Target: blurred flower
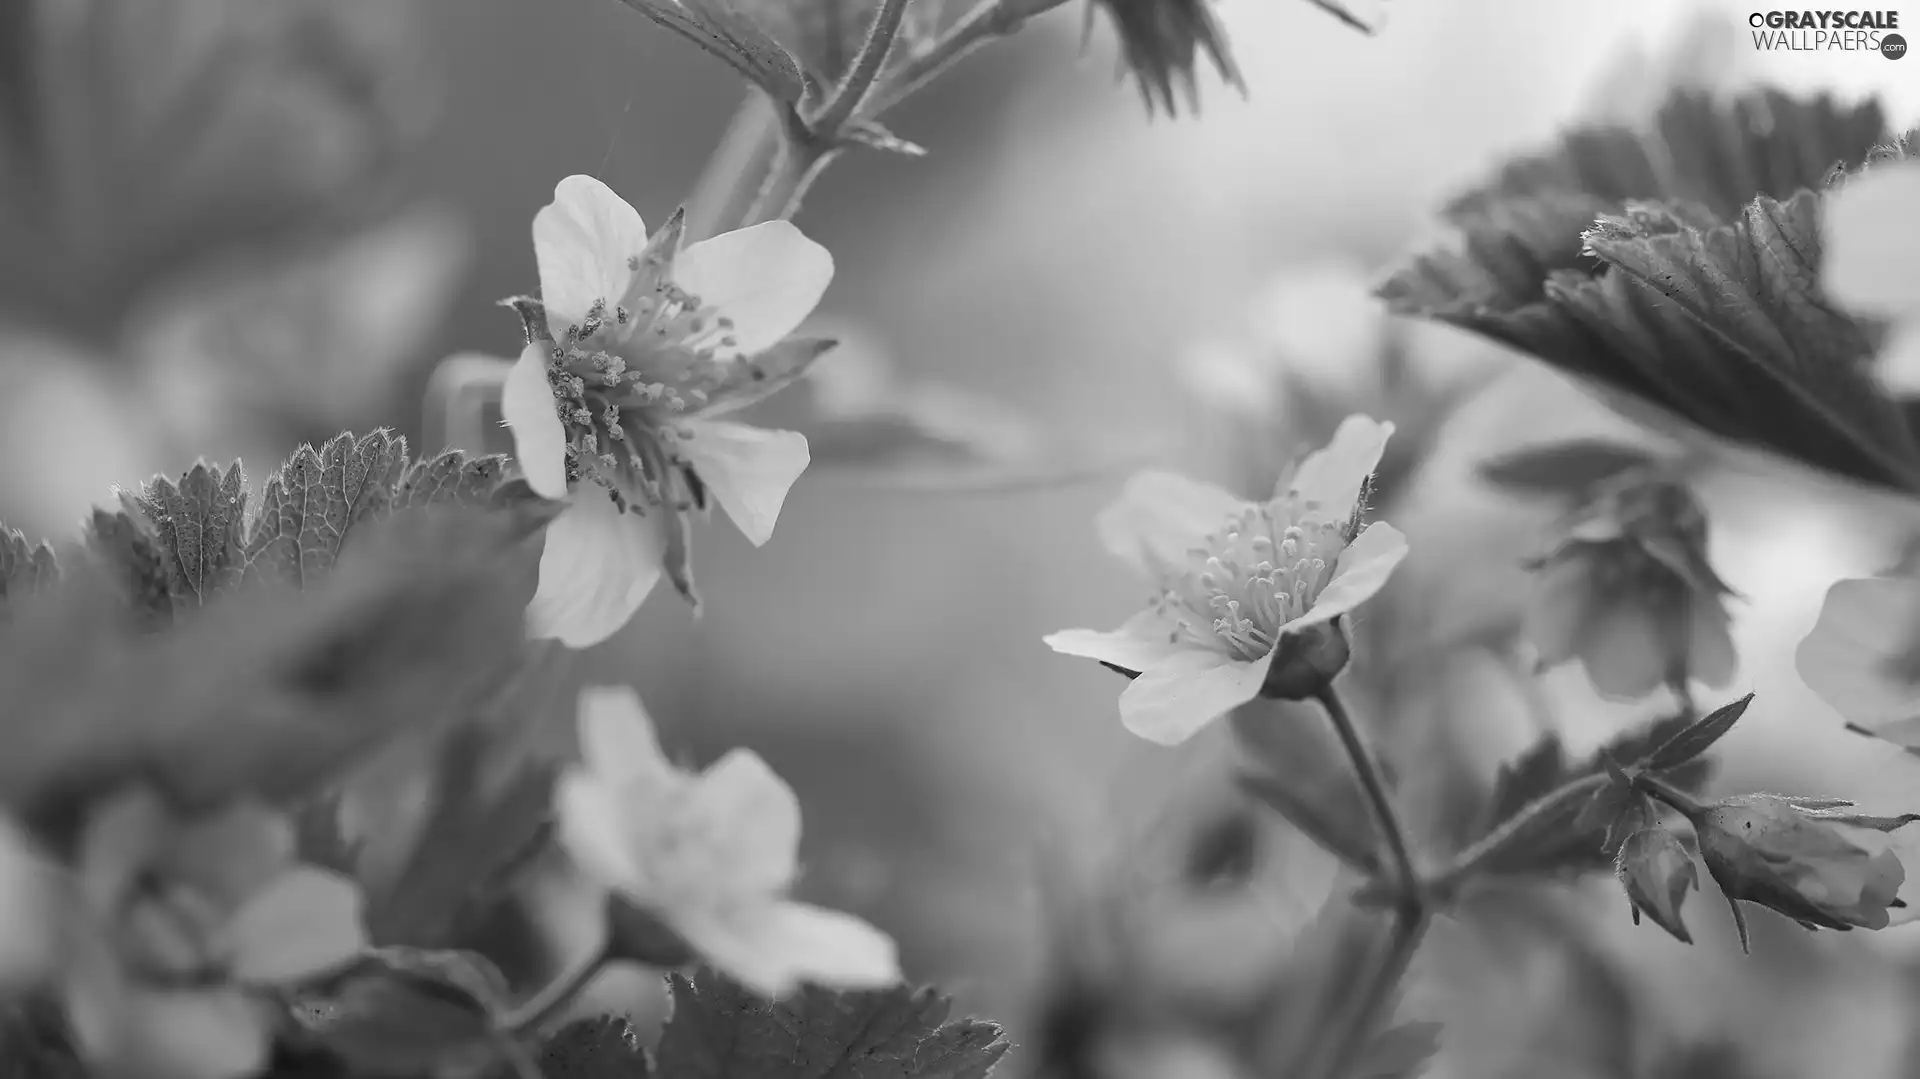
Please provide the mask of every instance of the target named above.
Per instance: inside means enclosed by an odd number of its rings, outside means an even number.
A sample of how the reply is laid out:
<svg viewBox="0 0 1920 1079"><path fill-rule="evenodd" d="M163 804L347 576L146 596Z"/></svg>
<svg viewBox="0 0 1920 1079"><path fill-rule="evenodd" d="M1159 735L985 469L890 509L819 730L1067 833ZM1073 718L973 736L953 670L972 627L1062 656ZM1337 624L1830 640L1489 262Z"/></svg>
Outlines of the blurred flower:
<svg viewBox="0 0 1920 1079"><path fill-rule="evenodd" d="M850 989L883 987L901 979L894 941L862 920L786 898L797 872L800 812L794 792L754 752L736 749L701 774L681 771L667 761L640 700L629 688L588 687L580 694L579 727L584 765L563 774L555 794L561 844L591 879L664 923L709 962L757 992L780 997L805 982Z"/></svg>
<svg viewBox="0 0 1920 1079"><path fill-rule="evenodd" d="M1736 900L1744 900L1774 909L1810 929L1886 928L1895 921L1888 908L1899 910L1898 922L1920 914L1897 897L1907 877L1900 857L1888 847L1887 834L1920 819L1920 813L1883 818L1843 811L1848 802L1754 794L1689 809L1703 860L1732 907L1743 945L1747 948L1747 929Z"/></svg>
<svg viewBox="0 0 1920 1079"><path fill-rule="evenodd" d="M1856 728L1910 749L1920 745L1920 580L1902 577L1841 580L1830 587L1815 626L1796 650L1796 667L1804 683Z"/></svg>
<svg viewBox="0 0 1920 1079"><path fill-rule="evenodd" d="M541 496L560 499L576 481L584 487L547 530L538 592L528 611L533 632L581 649L604 640L625 625L667 568L690 603L695 599L686 560L685 511L707 508L709 493L756 547L769 540L788 490L810 461L805 436L718 420L793 382L831 342L786 339L813 309L833 276L832 256L786 221L767 222L680 248L679 216L649 241L640 214L601 182L578 174L558 183L554 201L537 214L533 230L547 324L557 340L534 340L506 376L501 408L529 483Z"/></svg>
<svg viewBox="0 0 1920 1079"><path fill-rule="evenodd" d="M1681 942L1692 943L1679 910L1688 890L1698 888L1697 868L1678 838L1664 827L1650 826L1629 834L1616 854L1615 873L1628 897L1636 925L1643 913Z"/></svg>
<svg viewBox="0 0 1920 1079"><path fill-rule="evenodd" d="M1850 179L1827 199L1822 220L1822 284L1829 297L1863 315L1892 322L1892 335L1879 351L1878 366L1882 377L1895 391L1920 391L1920 249L1915 242L1920 236L1920 161L1900 161L1869 169L1865 174Z"/></svg>
<svg viewBox="0 0 1920 1079"><path fill-rule="evenodd" d="M1229 48L1225 32L1211 7L1211 0L1090 0L1089 16L1094 8L1104 10L1117 29L1126 64L1138 83L1149 112L1159 107L1170 114L1177 113L1176 91L1184 93L1191 109L1198 109L1197 70L1203 51L1224 80L1244 93L1244 85Z"/></svg>
<svg viewBox="0 0 1920 1079"><path fill-rule="evenodd" d="M79 903L61 972L61 993L81 1055L99 1067L158 1078L216 1079L254 1074L265 1062L276 1013L255 991L317 975L357 956L364 945L358 887L340 875L293 864L294 833L286 819L254 805L237 805L218 815L196 820L176 819L155 794L144 789L117 796L94 811L80 838L76 871Z"/></svg>
<svg viewBox="0 0 1920 1079"><path fill-rule="evenodd" d="M1307 457L1267 503L1247 503L1212 485L1162 471L1137 474L1097 523L1107 549L1156 581L1160 595L1112 633L1073 628L1045 638L1054 650L1139 673L1120 697L1121 719L1132 732L1164 745L1182 742L1210 722L1259 695L1305 697L1320 689L1345 663L1348 648L1337 620L1376 593L1407 551L1404 536L1382 522L1361 527L1366 485L1394 428L1362 416L1350 416L1327 447Z"/></svg>
<svg viewBox="0 0 1920 1079"><path fill-rule="evenodd" d="M1580 659L1597 691L1610 698L1639 698L1666 684L1681 693L1693 678L1718 689L1732 681L1736 660L1723 598L1733 593L1707 562L1707 520L1690 491L1680 483L1635 470L1608 482L1562 526L1562 535L1550 552L1528 565L1539 574L1527 611L1527 629L1543 667Z"/></svg>

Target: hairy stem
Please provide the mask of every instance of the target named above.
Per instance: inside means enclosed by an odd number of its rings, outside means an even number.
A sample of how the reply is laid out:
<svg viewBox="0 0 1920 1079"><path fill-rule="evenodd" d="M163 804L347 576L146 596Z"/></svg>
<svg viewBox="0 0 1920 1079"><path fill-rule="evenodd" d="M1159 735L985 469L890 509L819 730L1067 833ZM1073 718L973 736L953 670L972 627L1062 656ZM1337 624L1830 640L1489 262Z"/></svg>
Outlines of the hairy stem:
<svg viewBox="0 0 1920 1079"><path fill-rule="evenodd" d="M1670 806L1690 819L1694 818L1705 809L1700 802L1684 791L1649 773L1636 773L1633 777L1633 787Z"/></svg>
<svg viewBox="0 0 1920 1079"><path fill-rule="evenodd" d="M1604 773L1581 777L1568 783L1527 805L1484 837L1459 852L1450 864L1433 877L1429 884L1430 894L1450 895L1463 882L1478 872L1487 858L1501 849L1514 834L1531 825L1542 815L1561 811L1568 800L1594 794L1611 780Z"/></svg>
<svg viewBox="0 0 1920 1079"><path fill-rule="evenodd" d="M1350 1013L1331 1027L1329 1036L1308 1055L1306 1074L1321 1079L1336 1079L1364 1046L1394 997L1423 941L1430 919L1426 892L1413 859L1410 839L1393 805L1378 762L1337 692L1329 684L1318 694L1362 787L1378 832L1385 840L1394 873L1393 923L1379 962L1370 970Z"/></svg>
<svg viewBox="0 0 1920 1079"><path fill-rule="evenodd" d="M853 117L872 88L892 48L907 5L907 0L883 0L866 37L845 77L830 99L808 126L830 138L837 137L843 127Z"/></svg>

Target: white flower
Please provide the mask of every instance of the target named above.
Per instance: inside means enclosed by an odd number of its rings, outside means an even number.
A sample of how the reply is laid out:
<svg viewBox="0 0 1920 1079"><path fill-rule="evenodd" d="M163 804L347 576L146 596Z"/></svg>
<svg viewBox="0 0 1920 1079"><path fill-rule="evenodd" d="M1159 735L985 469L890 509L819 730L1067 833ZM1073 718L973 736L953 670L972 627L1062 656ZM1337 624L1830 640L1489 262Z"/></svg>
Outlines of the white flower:
<svg viewBox="0 0 1920 1079"><path fill-rule="evenodd" d="M1899 577L1841 580L1830 587L1816 625L1796 650L1796 667L1805 684L1856 728L1906 747L1920 747L1920 581Z"/></svg>
<svg viewBox="0 0 1920 1079"><path fill-rule="evenodd" d="M1862 315L1892 322L1891 334L1879 352L1878 367L1884 381L1896 391L1920 390L1920 160L1882 164L1848 181L1825 201L1822 223L1822 287L1833 300Z"/></svg>
<svg viewBox="0 0 1920 1079"><path fill-rule="evenodd" d="M785 340L815 306L832 278L832 256L786 221L768 222L681 247L678 216L650 240L639 213L598 180L578 175L562 180L532 226L545 312L553 340L530 343L504 379L502 409L529 485L541 496L573 502L547 529L538 591L528 613L533 633L582 649L618 632L670 567L678 584L692 600L690 577L684 571L684 513L716 501L755 546L769 540L788 490L810 462L806 439L796 432L762 429L718 418L791 383L830 343Z"/></svg>
<svg viewBox="0 0 1920 1079"><path fill-rule="evenodd" d="M638 695L625 688L588 687L581 693L579 720L584 765L562 776L555 794L560 840L581 869L594 880L661 920L710 963L752 989L777 998L805 981L842 989L882 988L900 981L896 947L890 938L856 917L789 900L786 895L796 875L801 813L794 792L754 752L735 749L703 773L680 771L666 760Z"/></svg>
<svg viewBox="0 0 1920 1079"><path fill-rule="evenodd" d="M1309 456L1267 503L1248 503L1215 486L1162 471L1137 474L1097 522L1104 545L1151 578L1159 591L1150 606L1110 633L1074 628L1045 638L1056 651L1140 672L1120 697L1121 719L1132 732L1164 745L1183 742L1211 721L1259 695L1293 648L1324 640L1337 619L1375 594L1407 551L1404 536L1386 524L1358 525L1365 487L1394 428L1359 415L1346 418L1327 447ZM1338 670L1337 661L1308 674L1323 681Z"/></svg>

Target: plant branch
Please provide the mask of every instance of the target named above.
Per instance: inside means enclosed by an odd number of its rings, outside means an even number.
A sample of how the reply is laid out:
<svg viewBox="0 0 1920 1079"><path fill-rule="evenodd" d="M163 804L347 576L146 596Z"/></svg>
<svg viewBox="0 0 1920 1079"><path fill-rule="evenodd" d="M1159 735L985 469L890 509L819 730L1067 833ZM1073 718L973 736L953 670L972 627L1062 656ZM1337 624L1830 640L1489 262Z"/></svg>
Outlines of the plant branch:
<svg viewBox="0 0 1920 1079"><path fill-rule="evenodd" d="M1388 794L1380 766L1361 735L1338 693L1329 684L1319 692L1318 699L1328 715L1355 771L1373 816L1377 832L1386 842L1396 876L1397 893L1402 905L1420 905L1420 879L1412 857L1409 839Z"/></svg>
<svg viewBox="0 0 1920 1079"><path fill-rule="evenodd" d="M1688 793L1649 773L1635 772L1632 780L1634 788L1643 792L1668 805L1691 819L1703 811L1704 807Z"/></svg>
<svg viewBox="0 0 1920 1079"><path fill-rule="evenodd" d="M496 1020L496 1029L516 1035L531 1032L563 1011L599 972L606 961L605 944L601 943L590 948L532 997Z"/></svg>
<svg viewBox="0 0 1920 1079"><path fill-rule="evenodd" d="M1576 779L1535 800L1501 823L1488 834L1459 852L1448 866L1432 877L1429 883L1430 894L1448 896L1464 881L1478 872L1484 862L1503 847L1512 836L1532 824L1542 815L1560 811L1567 800L1595 793L1612 780L1603 772Z"/></svg>
<svg viewBox="0 0 1920 1079"><path fill-rule="evenodd" d="M815 133L830 139L837 139L842 129L854 116L874 84L892 49L908 0L882 0L882 4L849 70L832 97L817 115L812 118L809 125Z"/></svg>
<svg viewBox="0 0 1920 1079"><path fill-rule="evenodd" d="M966 55L993 39L1013 34L1029 19L1062 4L1066 0L981 0L925 52L908 60L873 93L870 114L878 116L943 74Z"/></svg>

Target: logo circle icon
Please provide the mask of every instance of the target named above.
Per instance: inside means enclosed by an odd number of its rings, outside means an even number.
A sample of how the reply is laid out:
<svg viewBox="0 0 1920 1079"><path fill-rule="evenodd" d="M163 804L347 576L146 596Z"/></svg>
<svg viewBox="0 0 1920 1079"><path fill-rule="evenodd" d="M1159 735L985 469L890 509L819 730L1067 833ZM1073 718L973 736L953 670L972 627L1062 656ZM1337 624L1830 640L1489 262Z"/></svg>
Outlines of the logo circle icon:
<svg viewBox="0 0 1920 1079"><path fill-rule="evenodd" d="M1881 53L1888 59L1898 59L1903 57L1907 50L1907 44L1902 36L1896 33L1883 36L1880 48Z"/></svg>

